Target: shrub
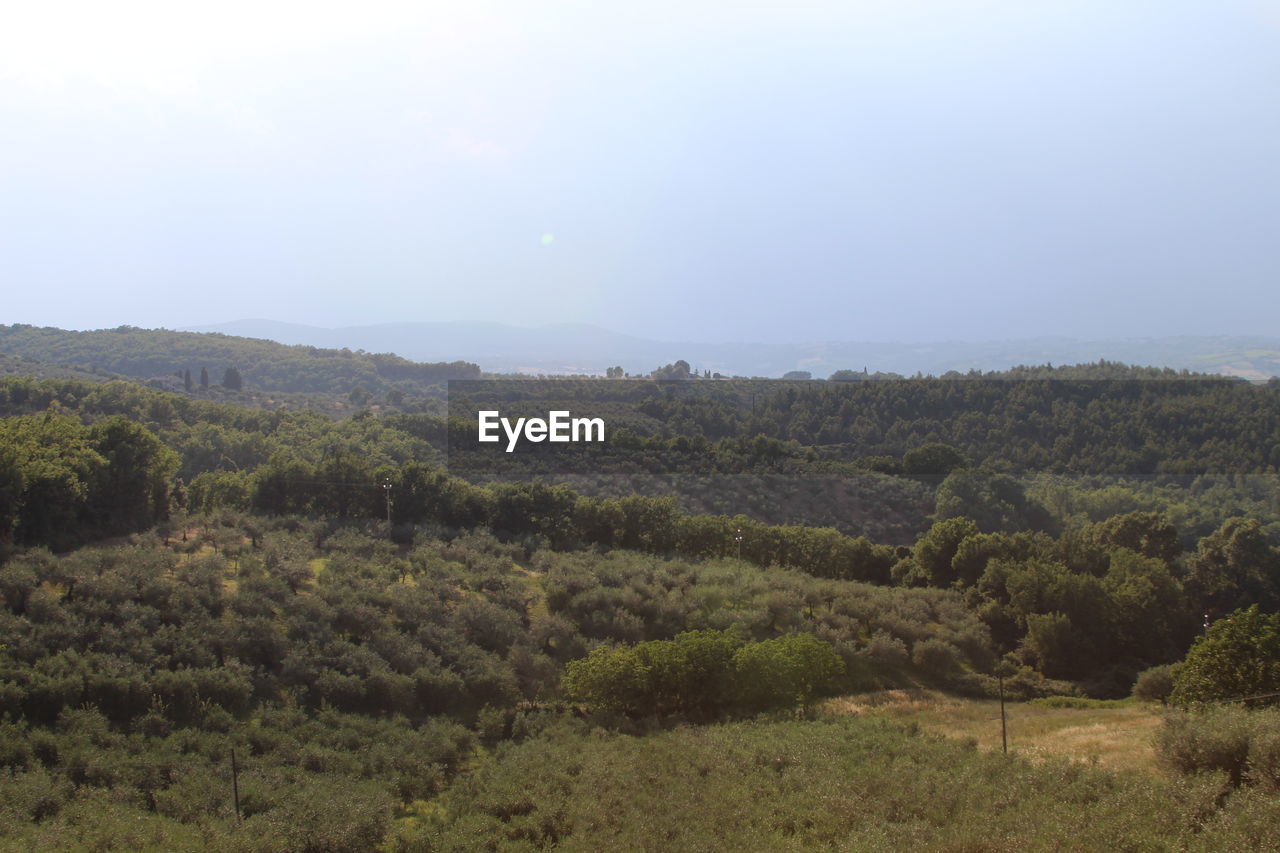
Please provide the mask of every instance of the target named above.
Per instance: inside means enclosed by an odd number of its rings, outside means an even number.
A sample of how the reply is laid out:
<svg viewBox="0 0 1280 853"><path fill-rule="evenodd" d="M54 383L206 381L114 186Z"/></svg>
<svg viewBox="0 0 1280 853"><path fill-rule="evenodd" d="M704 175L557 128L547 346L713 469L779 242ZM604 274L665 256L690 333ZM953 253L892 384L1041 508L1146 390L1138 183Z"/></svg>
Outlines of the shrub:
<svg viewBox="0 0 1280 853"><path fill-rule="evenodd" d="M734 674L740 687L739 698L745 708L753 710L807 706L814 697L829 690L845 669L843 662L830 645L806 634L797 634L743 646L734 654L733 663Z"/></svg>
<svg viewBox="0 0 1280 853"><path fill-rule="evenodd" d="M1072 682L1049 679L1027 666L1023 666L1003 679L1004 698L1015 701L1024 701L1048 697L1068 698L1080 692ZM975 673L965 673L950 680L950 688L966 694L996 698L1001 690L999 680L994 676Z"/></svg>
<svg viewBox="0 0 1280 853"><path fill-rule="evenodd" d="M1248 710L1237 708L1219 708L1197 713L1173 712L1166 717L1156 736L1156 760L1166 768L1183 775L1212 771L1225 772L1233 785L1239 785L1244 779L1255 721Z"/></svg>
<svg viewBox="0 0 1280 853"><path fill-rule="evenodd" d="M961 657L959 651L949 643L935 638L929 638L915 642L912 654L912 662L917 666L931 673L938 675L948 675L957 671L961 668Z"/></svg>
<svg viewBox="0 0 1280 853"><path fill-rule="evenodd" d="M1249 782L1272 794L1280 793L1280 715L1271 715L1273 724L1264 731L1256 732L1250 741L1248 757L1248 767L1247 776Z"/></svg>
<svg viewBox="0 0 1280 853"><path fill-rule="evenodd" d="M904 665L909 659L905 643L900 639L883 632L877 632L869 641L864 651L865 655L878 662L895 666Z"/></svg>
<svg viewBox="0 0 1280 853"><path fill-rule="evenodd" d="M844 673L844 664L831 645L804 633L747 644L732 631L706 631L686 632L669 641L649 641L630 646L597 648L586 658L569 663L562 683L568 697L599 710L643 714L688 713L705 719L735 708L750 711L783 708L807 704L812 698L832 688L837 678Z"/></svg>
<svg viewBox="0 0 1280 853"><path fill-rule="evenodd" d="M1148 669L1138 674L1132 690L1132 697L1141 701L1165 703L1173 689L1173 665L1160 665Z"/></svg>

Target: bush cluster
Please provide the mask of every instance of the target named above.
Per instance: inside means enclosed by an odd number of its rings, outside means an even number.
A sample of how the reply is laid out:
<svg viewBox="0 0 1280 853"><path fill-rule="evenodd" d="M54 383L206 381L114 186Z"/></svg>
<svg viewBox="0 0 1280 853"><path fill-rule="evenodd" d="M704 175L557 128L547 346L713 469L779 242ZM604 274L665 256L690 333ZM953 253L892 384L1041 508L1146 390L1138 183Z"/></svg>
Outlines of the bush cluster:
<svg viewBox="0 0 1280 853"><path fill-rule="evenodd" d="M1233 786L1248 785L1273 794L1280 793L1280 708L1248 709L1238 707L1222 707L1193 712L1174 711L1167 714L1157 735L1156 744L1157 758L1164 767L1176 773L1186 775L1209 772L1224 773Z"/></svg>
<svg viewBox="0 0 1280 853"><path fill-rule="evenodd" d="M815 697L835 687L845 667L830 645L807 634L795 634L758 642L746 642L732 631L698 631L679 634L674 640L649 641L630 646L600 648L567 666L564 678L564 690L570 699L604 710L619 711L634 715L681 713L707 720L729 711L753 712L806 705Z"/></svg>

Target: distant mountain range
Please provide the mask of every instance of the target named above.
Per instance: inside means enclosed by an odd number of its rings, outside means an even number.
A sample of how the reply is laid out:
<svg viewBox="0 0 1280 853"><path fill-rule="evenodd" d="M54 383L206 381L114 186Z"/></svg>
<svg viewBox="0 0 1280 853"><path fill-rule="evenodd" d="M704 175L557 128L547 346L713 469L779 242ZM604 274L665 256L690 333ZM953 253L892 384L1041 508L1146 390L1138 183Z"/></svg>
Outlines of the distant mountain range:
<svg viewBox="0 0 1280 853"><path fill-rule="evenodd" d="M488 371L556 374L600 373L617 364L631 373L643 373L682 358L694 368L732 375L776 377L790 371L808 371L817 379L843 369L938 375L951 370L1000 370L1019 365L1090 363L1100 360L1235 375L1257 380L1280 375L1280 337L1215 336L1119 339L1042 338L983 342L899 343L855 342L820 342L791 344L674 342L645 339L579 323L526 328L493 323L417 322L326 328L260 319L252 319L185 329L273 340L282 343L396 354L417 361L470 361Z"/></svg>

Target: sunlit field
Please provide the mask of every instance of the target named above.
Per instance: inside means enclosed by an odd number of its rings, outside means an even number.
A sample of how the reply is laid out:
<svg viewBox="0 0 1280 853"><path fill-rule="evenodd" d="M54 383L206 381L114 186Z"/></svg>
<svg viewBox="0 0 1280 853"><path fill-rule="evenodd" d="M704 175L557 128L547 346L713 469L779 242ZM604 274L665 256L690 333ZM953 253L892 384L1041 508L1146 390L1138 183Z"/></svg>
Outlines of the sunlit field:
<svg viewBox="0 0 1280 853"><path fill-rule="evenodd" d="M1127 702L1105 703L1079 700L1076 707L1053 707L1043 700L1030 702L1006 702L1008 750L1030 758L1052 755L1086 763L1097 763L1115 770L1134 770L1149 773L1157 772L1152 739L1161 719L1159 706ZM930 732L956 738L972 738L984 751L1002 748L999 701L955 698L932 690L891 690L830 699L823 707L827 712L913 723Z"/></svg>

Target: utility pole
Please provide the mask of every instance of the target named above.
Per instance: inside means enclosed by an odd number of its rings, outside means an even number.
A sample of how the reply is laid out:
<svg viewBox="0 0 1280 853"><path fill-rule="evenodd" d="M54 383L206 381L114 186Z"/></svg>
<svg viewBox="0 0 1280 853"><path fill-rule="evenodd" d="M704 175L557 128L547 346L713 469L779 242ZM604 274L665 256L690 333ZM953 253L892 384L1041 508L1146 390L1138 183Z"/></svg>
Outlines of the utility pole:
<svg viewBox="0 0 1280 853"><path fill-rule="evenodd" d="M735 536L735 540L737 548L737 559L741 561L741 551L743 538L741 529L737 528Z"/></svg>

